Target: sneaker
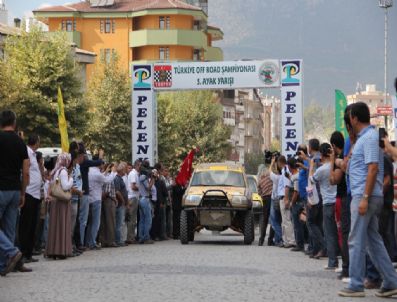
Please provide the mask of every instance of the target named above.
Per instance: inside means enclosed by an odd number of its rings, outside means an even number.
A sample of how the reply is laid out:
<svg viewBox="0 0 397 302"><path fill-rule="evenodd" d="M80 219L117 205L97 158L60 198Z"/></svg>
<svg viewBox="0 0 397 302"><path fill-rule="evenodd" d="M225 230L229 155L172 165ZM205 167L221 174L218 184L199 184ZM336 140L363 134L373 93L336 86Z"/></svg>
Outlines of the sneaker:
<svg viewBox="0 0 397 302"><path fill-rule="evenodd" d="M381 287L381 282L377 281L371 281L367 279L365 279L364 284L364 288L367 289L380 289Z"/></svg>
<svg viewBox="0 0 397 302"><path fill-rule="evenodd" d="M387 289L382 287L379 291L375 293L375 296L380 297L389 297L397 295L397 289Z"/></svg>
<svg viewBox="0 0 397 302"><path fill-rule="evenodd" d="M284 248L291 249L289 248L293 248L296 246L292 244L284 244Z"/></svg>
<svg viewBox="0 0 397 302"><path fill-rule="evenodd" d="M325 252L322 250L320 251L312 257L315 259L319 259L323 257L325 257Z"/></svg>
<svg viewBox="0 0 397 302"><path fill-rule="evenodd" d="M335 269L335 273L342 273L343 269L339 267Z"/></svg>
<svg viewBox="0 0 397 302"><path fill-rule="evenodd" d="M154 241L152 240L147 240L142 243L144 244L154 244Z"/></svg>
<svg viewBox="0 0 397 302"><path fill-rule="evenodd" d="M296 252L304 251L304 248L297 246L293 248L289 251Z"/></svg>
<svg viewBox="0 0 397 302"><path fill-rule="evenodd" d="M323 269L327 270L331 270L336 271L334 270L338 267L329 267L328 265L323 267L325 268Z"/></svg>
<svg viewBox="0 0 397 302"><path fill-rule="evenodd" d="M349 284L351 280L351 278L349 277L345 277L347 278L342 278L342 282L346 284Z"/></svg>
<svg viewBox="0 0 397 302"><path fill-rule="evenodd" d="M17 252L17 254L10 258L9 259L7 263L6 267L1 273L0 271L0 275L4 277L5 276L13 270L18 262L21 258L22 257L22 253L21 252Z"/></svg>
<svg viewBox="0 0 397 302"><path fill-rule="evenodd" d="M28 258L24 257L23 260L24 263L34 263L39 261L38 259L31 257Z"/></svg>
<svg viewBox="0 0 397 302"><path fill-rule="evenodd" d="M363 291L356 291L347 288L340 290L338 293L339 296L346 297L365 297L365 292Z"/></svg>

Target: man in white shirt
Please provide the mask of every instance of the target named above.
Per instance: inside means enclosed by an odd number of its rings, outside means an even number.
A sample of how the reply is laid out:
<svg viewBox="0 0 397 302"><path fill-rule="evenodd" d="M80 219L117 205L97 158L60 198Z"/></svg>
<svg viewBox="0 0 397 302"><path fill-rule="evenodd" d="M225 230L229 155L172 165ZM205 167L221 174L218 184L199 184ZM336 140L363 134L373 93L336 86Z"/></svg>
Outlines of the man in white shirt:
<svg viewBox="0 0 397 302"><path fill-rule="evenodd" d="M29 175L30 173L30 181L25 193L25 203L20 212L19 229L19 238L20 248L24 258L24 263L36 262L39 260L32 258L32 254L35 240L35 233L38 215L40 210L41 187L43 183L43 179L36 156L36 150L39 148L40 140L38 135L31 135L28 139L28 144L27 149L30 162Z"/></svg>
<svg viewBox="0 0 397 302"><path fill-rule="evenodd" d="M139 198L139 173L141 166L141 160L136 160L134 164L134 169L129 173L128 178L127 186L128 194L128 204L126 210L130 218L127 223L127 237L126 244L132 244L136 242L135 238L136 236L137 215Z"/></svg>
<svg viewBox="0 0 397 302"><path fill-rule="evenodd" d="M89 200L92 220L87 226L87 234L86 243L89 249L100 249L100 246L96 243L96 239L99 231L101 214L102 196L102 188L105 183L112 181L114 177L114 173L110 173L107 177L100 171L103 169L103 164L98 167L90 167L88 175L89 187ZM92 159L96 160L95 158Z"/></svg>

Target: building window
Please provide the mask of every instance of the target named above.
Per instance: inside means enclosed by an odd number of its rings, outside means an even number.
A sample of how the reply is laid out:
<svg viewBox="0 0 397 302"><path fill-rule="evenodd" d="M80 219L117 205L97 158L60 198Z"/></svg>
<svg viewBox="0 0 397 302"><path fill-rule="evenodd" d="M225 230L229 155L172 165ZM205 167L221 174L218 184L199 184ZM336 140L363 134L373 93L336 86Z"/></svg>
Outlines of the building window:
<svg viewBox="0 0 397 302"><path fill-rule="evenodd" d="M108 64L110 63L112 59L115 55L115 49L101 49L100 52L100 58L101 62Z"/></svg>
<svg viewBox="0 0 397 302"><path fill-rule="evenodd" d="M159 19L159 29L170 29L170 18L169 16L163 17L165 16L160 16Z"/></svg>
<svg viewBox="0 0 397 302"><path fill-rule="evenodd" d="M64 20L63 22L62 20L61 27L62 31L66 31L70 32L72 31L76 31L76 21L74 20Z"/></svg>
<svg viewBox="0 0 397 302"><path fill-rule="evenodd" d="M115 20L109 19L105 19L100 21L100 32L103 33L115 33L115 29L116 23L115 25Z"/></svg>
<svg viewBox="0 0 397 302"><path fill-rule="evenodd" d="M159 50L159 59L162 60L169 60L170 58L170 54L169 47L160 47Z"/></svg>
<svg viewBox="0 0 397 302"><path fill-rule="evenodd" d="M200 22L201 21L195 20L194 19L193 28L195 30L200 30L201 29Z"/></svg>
<svg viewBox="0 0 397 302"><path fill-rule="evenodd" d="M193 61L201 61L201 53L199 49L194 49L193 54Z"/></svg>

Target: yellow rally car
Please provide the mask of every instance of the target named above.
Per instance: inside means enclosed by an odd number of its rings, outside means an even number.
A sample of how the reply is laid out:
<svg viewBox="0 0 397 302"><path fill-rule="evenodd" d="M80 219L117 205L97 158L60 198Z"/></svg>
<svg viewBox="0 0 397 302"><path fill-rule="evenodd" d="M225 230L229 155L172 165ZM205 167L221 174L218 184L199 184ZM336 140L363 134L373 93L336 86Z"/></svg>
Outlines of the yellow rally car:
<svg viewBox="0 0 397 302"><path fill-rule="evenodd" d="M252 205L252 196L243 167L239 164L211 163L213 164L201 164L196 167L193 173L191 180L182 200L182 210L180 222L180 239L182 244L186 244L190 241L194 241L194 233L204 228L213 231L223 231L229 228L244 234L244 244L251 244L254 240L254 219Z"/></svg>

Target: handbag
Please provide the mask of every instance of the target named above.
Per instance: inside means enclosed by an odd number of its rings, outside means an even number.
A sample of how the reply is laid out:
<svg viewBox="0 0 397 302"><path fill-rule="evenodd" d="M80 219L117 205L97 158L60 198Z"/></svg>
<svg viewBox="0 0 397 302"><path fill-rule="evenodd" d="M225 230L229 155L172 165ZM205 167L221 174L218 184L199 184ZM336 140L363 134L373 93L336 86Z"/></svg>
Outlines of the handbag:
<svg viewBox="0 0 397 302"><path fill-rule="evenodd" d="M68 202L71 200L72 196L71 191L67 191L63 190L58 176L55 181L50 186L50 196L56 199L64 202Z"/></svg>
<svg viewBox="0 0 397 302"><path fill-rule="evenodd" d="M313 185L311 181L309 179L308 187L306 188L307 194L307 199L309 204L312 205L316 205L318 204L320 200L316 185Z"/></svg>

